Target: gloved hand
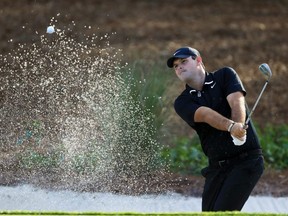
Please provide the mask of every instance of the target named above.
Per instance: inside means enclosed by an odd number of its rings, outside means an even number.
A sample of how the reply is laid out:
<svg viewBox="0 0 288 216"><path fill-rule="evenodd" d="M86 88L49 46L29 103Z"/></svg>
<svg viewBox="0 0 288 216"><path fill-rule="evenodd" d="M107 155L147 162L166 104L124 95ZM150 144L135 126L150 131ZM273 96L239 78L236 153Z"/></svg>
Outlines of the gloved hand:
<svg viewBox="0 0 288 216"><path fill-rule="evenodd" d="M248 136L245 135L240 139L237 138L232 135L231 136L233 140L234 145L239 146L243 145L246 141L246 137Z"/></svg>

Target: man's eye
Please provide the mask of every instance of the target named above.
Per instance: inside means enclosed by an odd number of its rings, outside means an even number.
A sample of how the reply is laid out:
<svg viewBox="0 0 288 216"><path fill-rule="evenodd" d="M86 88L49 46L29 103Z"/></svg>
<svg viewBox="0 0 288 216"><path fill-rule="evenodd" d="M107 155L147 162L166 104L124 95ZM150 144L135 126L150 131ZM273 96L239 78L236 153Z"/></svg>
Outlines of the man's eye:
<svg viewBox="0 0 288 216"><path fill-rule="evenodd" d="M188 60L184 59L180 62L183 63L188 62L186 61Z"/></svg>

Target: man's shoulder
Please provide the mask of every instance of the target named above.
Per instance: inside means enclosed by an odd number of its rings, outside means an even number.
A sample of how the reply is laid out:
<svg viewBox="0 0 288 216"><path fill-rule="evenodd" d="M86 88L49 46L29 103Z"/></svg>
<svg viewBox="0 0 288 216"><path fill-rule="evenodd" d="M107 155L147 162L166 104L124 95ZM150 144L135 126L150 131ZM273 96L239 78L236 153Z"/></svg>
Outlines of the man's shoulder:
<svg viewBox="0 0 288 216"><path fill-rule="evenodd" d="M190 95L188 87L186 85L186 87L176 98L174 102L174 104L184 103L182 102L185 101L187 97L190 97Z"/></svg>
<svg viewBox="0 0 288 216"><path fill-rule="evenodd" d="M218 75L220 75L226 73L236 73L236 72L232 67L226 66L224 67L223 67L219 69L218 69L215 71L211 72L211 74Z"/></svg>
<svg viewBox="0 0 288 216"><path fill-rule="evenodd" d="M219 82L221 81L226 82L228 80L233 79L236 75L237 77L237 74L235 70L231 67L225 66L227 67L223 67L215 71L211 72L210 73L212 77L213 75L213 78Z"/></svg>

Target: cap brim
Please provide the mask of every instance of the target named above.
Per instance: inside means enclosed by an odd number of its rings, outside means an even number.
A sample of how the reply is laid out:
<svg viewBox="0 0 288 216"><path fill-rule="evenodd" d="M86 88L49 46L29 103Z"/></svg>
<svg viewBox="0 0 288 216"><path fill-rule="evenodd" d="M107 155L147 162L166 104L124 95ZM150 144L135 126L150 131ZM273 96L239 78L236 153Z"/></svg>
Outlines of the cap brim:
<svg viewBox="0 0 288 216"><path fill-rule="evenodd" d="M178 55L176 56L170 57L167 61L167 65L169 68L173 68L174 65L173 64L176 59L183 58L187 58L191 56L192 55Z"/></svg>

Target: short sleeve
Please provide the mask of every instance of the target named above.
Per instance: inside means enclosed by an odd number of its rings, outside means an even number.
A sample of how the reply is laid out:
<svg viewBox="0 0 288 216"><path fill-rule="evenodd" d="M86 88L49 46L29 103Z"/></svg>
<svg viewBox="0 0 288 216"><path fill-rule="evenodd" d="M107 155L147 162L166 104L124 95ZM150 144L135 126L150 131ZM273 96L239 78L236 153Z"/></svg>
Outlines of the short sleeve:
<svg viewBox="0 0 288 216"><path fill-rule="evenodd" d="M232 93L239 91L243 92L244 96L246 95L246 91L238 75L234 69L229 67L225 67L223 71L223 82L225 87L224 88L225 95L227 96Z"/></svg>
<svg viewBox="0 0 288 216"><path fill-rule="evenodd" d="M174 103L174 108L177 114L192 127L196 126L195 125L194 119L194 115L196 111L200 106L200 105L194 102L191 101L193 100L185 100L185 98L183 98L188 96L182 95L177 98Z"/></svg>

